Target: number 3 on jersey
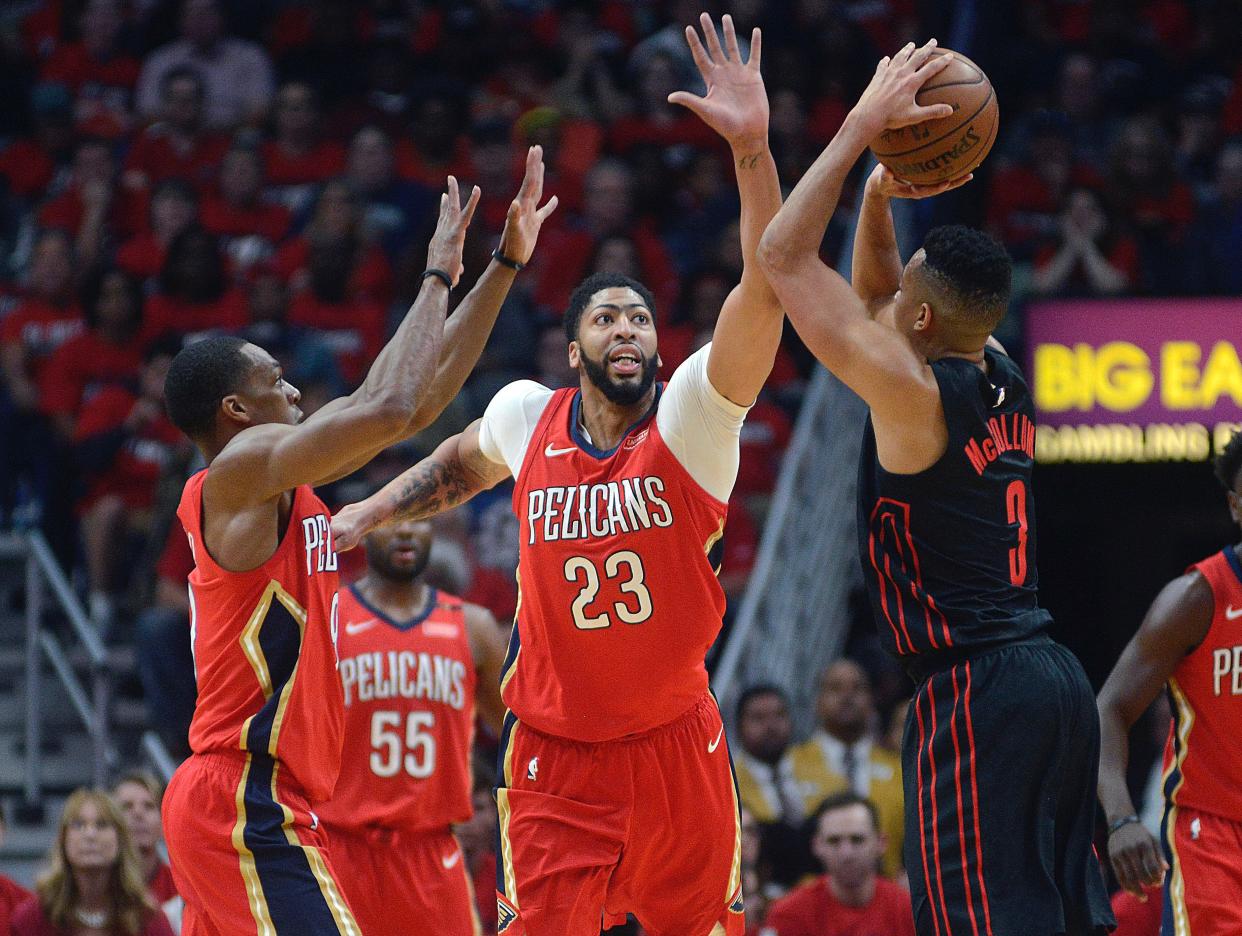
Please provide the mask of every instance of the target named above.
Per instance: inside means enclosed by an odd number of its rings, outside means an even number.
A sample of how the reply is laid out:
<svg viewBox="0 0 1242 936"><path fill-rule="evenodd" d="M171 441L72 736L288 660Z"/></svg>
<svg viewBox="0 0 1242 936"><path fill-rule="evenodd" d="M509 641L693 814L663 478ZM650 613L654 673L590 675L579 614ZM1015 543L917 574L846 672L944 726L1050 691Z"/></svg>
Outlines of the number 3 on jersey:
<svg viewBox="0 0 1242 936"><path fill-rule="evenodd" d="M1009 550L1009 565L1011 585L1024 585L1027 575L1027 549L1028 527L1026 486L1022 479L1011 481L1006 491L1006 501L1007 523L1017 525L1017 546Z"/></svg>
<svg viewBox="0 0 1242 936"><path fill-rule="evenodd" d="M422 711L409 712L405 720L404 739L401 733L402 714L394 711L374 711L371 723L371 741L373 750L370 756L370 768L378 777L394 777L403 767L407 774L418 779L428 778L435 770L435 737L424 729L433 728L435 721L434 713Z"/></svg>
<svg viewBox="0 0 1242 936"><path fill-rule="evenodd" d="M623 596L631 595L637 607L632 607L628 596L612 604L612 614L626 624L639 625L651 617L653 610L651 595L644 582L645 574L641 558L633 551L624 550L609 555L603 562L603 579L620 581L619 588ZM582 556L574 556L565 561L564 572L566 581L580 585L580 589L572 604L571 609L576 627L585 631L611 627L612 617L606 610L594 615L588 614L588 608L595 600L601 586L601 574L594 561Z"/></svg>

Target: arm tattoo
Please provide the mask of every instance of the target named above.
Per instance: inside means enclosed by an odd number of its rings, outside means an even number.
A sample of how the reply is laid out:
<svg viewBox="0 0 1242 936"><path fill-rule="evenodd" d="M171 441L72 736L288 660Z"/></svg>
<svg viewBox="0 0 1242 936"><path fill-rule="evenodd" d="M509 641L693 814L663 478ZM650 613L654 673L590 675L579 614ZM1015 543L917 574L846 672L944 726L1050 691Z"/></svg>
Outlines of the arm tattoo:
<svg viewBox="0 0 1242 936"><path fill-rule="evenodd" d="M481 487L477 476L458 461L448 462L429 460L424 464L417 466L408 473L408 477L392 492L390 504L394 508L390 523L406 519L425 519L453 508L472 497Z"/></svg>
<svg viewBox="0 0 1242 936"><path fill-rule="evenodd" d="M753 170L763 154L760 152L744 155L738 158L737 163L738 168L744 170Z"/></svg>

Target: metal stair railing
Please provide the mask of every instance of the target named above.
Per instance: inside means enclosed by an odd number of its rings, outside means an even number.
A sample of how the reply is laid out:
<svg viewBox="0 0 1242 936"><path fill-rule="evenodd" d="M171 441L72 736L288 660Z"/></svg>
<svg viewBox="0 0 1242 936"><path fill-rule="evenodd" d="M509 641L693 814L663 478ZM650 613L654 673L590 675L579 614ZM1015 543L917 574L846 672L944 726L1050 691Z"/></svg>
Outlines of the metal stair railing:
<svg viewBox="0 0 1242 936"><path fill-rule="evenodd" d="M109 713L112 691L112 679L106 647L91 623L42 533L36 529L17 533L26 548L26 570L25 741L26 753L24 793L27 804L36 805L42 799L42 744L44 733L41 690L44 676L43 665L46 659L90 737L92 749L92 780L96 786L103 787L118 762L118 754L110 736ZM89 672L88 685L83 683L61 643L42 623L48 593L64 614L86 656Z"/></svg>

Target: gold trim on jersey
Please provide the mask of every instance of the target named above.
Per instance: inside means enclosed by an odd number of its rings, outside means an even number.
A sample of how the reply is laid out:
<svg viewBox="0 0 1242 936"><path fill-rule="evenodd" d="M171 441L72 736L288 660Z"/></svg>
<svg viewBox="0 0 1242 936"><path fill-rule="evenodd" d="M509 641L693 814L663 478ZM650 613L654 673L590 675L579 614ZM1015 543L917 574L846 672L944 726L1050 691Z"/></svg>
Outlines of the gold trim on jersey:
<svg viewBox="0 0 1242 936"><path fill-rule="evenodd" d="M505 897L515 910L520 908L516 887L516 878L512 847L509 834L510 806L508 799L508 789L501 787L496 792L501 848L500 858L505 885Z"/></svg>
<svg viewBox="0 0 1242 936"><path fill-rule="evenodd" d="M725 518L722 517L719 521L718 528L707 540L704 545L704 553L709 556L716 543L724 536ZM720 565L713 569L714 573L718 576L720 572Z"/></svg>
<svg viewBox="0 0 1242 936"><path fill-rule="evenodd" d="M1169 880L1168 889L1174 925L1174 936L1192 936L1185 900L1185 882L1177 849L1176 828L1178 810L1175 804L1177 793L1185 782L1183 766L1187 755L1189 735L1194 721L1194 711L1176 679L1170 677L1168 684L1177 712L1177 742L1174 760L1162 777L1162 787L1167 783L1172 771L1177 770L1180 775L1177 785L1168 795L1168 812L1166 818L1166 836L1172 857L1172 873Z"/></svg>
<svg viewBox="0 0 1242 936"><path fill-rule="evenodd" d="M294 827L295 817L291 810L281 802L277 794L277 777L280 766L278 762L273 764L271 787L272 800L281 809L283 817L282 828L289 844L302 850L307 859L311 871L342 936L361 936L360 930L347 904L341 895L318 849L300 842Z"/></svg>
<svg viewBox="0 0 1242 936"><path fill-rule="evenodd" d="M517 602L515 607L513 623L510 638L510 645L515 640L519 641L518 650L511 662L501 671L499 691L502 695L517 670L517 666L521 651L520 638L518 627L518 617L520 613L522 602L522 595L520 571L520 566L516 575L517 581Z"/></svg>
<svg viewBox="0 0 1242 936"><path fill-rule="evenodd" d="M273 694L271 675L259 638L262 626L270 610L273 599L278 600L289 612L299 627L299 663L301 645L304 640L308 613L276 580L271 580L263 592L239 638L239 644L243 654L255 673L266 703ZM267 753L275 758L279 735L288 700L297 675L298 664L296 662L288 679L282 688L267 745ZM238 746L246 751L251 724L258 713L247 717L242 726Z"/></svg>
<svg viewBox="0 0 1242 936"><path fill-rule="evenodd" d="M246 889L248 905L256 926L257 936L277 936L258 874L253 853L245 843L244 833L247 822L247 815L245 803L245 791L251 767L252 756L247 752L245 763L235 795L237 819L231 835L231 842L239 857L240 870Z"/></svg>

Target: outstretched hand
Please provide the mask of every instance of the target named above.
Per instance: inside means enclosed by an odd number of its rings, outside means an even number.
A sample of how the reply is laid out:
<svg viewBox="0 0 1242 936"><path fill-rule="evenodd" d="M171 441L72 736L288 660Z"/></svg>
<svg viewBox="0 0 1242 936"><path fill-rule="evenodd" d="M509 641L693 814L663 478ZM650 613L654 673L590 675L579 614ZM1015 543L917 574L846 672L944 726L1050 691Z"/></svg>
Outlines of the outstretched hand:
<svg viewBox="0 0 1242 936"><path fill-rule="evenodd" d="M331 519L333 545L336 552L341 553L355 548L366 534L373 528L374 524L369 521L369 512L364 502L347 504Z"/></svg>
<svg viewBox="0 0 1242 936"><path fill-rule="evenodd" d="M530 260L542 225L558 205L558 196L552 196L544 206L538 207L542 198L545 172L542 146L535 145L528 149L524 176L519 192L510 205L500 243L500 251L505 257L524 264Z"/></svg>
<svg viewBox="0 0 1242 936"><path fill-rule="evenodd" d="M926 105L917 104L916 94L928 80L945 69L953 60L953 52L934 55L938 41L933 39L920 48L910 42L894 56L881 59L871 80L855 107L855 112L874 124L875 133L949 116L953 113L953 107L947 103Z"/></svg>
<svg viewBox="0 0 1242 936"><path fill-rule="evenodd" d="M965 184L973 179L973 174L968 174L958 179L931 184L920 184L905 182L893 174L891 170L882 164L878 164L869 177L866 184L867 191L888 198L920 199L935 196L952 190Z"/></svg>
<svg viewBox="0 0 1242 936"><path fill-rule="evenodd" d="M441 195L440 210L437 225L428 247L427 260L428 267L444 270L456 285L464 270L462 259L465 235L479 201L481 193L478 186L474 186L464 209L461 204L458 183L455 177L450 175L447 181L447 192Z"/></svg>
<svg viewBox="0 0 1242 936"><path fill-rule="evenodd" d="M684 91L674 92L668 96L668 102L688 108L733 146L767 139L769 106L765 87L760 72L761 46L761 30L756 27L752 32L749 61L743 62L732 18L727 13L722 20L725 44L722 48L712 18L705 12L700 17L706 48L693 26L686 27L686 37L695 63L707 87L706 96L700 96Z"/></svg>

